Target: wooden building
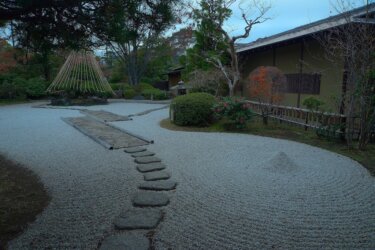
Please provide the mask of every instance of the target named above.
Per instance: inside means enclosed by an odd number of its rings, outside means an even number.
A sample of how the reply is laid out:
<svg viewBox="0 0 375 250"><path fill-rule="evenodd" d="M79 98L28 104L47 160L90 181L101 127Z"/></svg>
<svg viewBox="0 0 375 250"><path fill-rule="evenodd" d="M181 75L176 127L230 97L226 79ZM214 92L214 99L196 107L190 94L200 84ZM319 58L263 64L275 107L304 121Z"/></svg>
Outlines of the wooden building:
<svg viewBox="0 0 375 250"><path fill-rule="evenodd" d="M278 34L258 40L247 45L237 49L242 67L242 74L245 79L255 68L262 66L275 66L282 70L287 78L287 83L285 96L282 105L301 107L304 99L310 96L313 96L325 102L327 108L335 112L343 112L343 105L340 101L347 88L346 83L344 60L338 57L334 61L327 59L325 48L320 44L316 38L330 30L350 23L361 23L365 22L375 26L374 12L375 14L375 4L370 4L369 6L360 8L334 16ZM363 17L371 15L370 21ZM246 97L248 93L243 93Z"/></svg>

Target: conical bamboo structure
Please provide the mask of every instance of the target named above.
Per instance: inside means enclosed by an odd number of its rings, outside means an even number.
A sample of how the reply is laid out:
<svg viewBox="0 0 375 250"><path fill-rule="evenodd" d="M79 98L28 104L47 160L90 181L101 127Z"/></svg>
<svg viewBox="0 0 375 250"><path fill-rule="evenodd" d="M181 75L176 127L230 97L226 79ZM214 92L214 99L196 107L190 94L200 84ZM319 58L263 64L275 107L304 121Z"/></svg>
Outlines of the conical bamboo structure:
<svg viewBox="0 0 375 250"><path fill-rule="evenodd" d="M92 94L97 93L101 93L105 92L114 94L114 93L106 78L104 76L92 52L86 51L72 51L68 57L64 64L61 68L58 74L52 83L47 89L47 92L51 93L66 90L73 90L78 91L82 93L88 93Z"/></svg>

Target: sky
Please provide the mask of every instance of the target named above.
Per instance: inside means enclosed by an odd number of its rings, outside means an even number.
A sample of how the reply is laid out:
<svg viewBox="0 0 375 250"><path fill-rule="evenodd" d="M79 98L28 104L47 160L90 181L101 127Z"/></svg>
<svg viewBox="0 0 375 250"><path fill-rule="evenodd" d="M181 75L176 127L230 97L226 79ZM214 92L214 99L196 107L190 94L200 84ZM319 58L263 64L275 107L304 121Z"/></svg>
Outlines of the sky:
<svg viewBox="0 0 375 250"><path fill-rule="evenodd" d="M337 0L271 0L271 8L267 15L270 19L263 23L254 26L248 39L237 40L241 43L250 42L260 38L273 35L293 28L329 17L338 14L334 7ZM231 35L236 35L243 32L244 22L241 17L241 11L238 7L238 4L231 7L233 12L232 16L225 25L226 30L230 32ZM357 7L365 4L365 0L351 0L352 4ZM251 0L242 0L237 3L243 2L241 4L242 8L245 8Z"/></svg>

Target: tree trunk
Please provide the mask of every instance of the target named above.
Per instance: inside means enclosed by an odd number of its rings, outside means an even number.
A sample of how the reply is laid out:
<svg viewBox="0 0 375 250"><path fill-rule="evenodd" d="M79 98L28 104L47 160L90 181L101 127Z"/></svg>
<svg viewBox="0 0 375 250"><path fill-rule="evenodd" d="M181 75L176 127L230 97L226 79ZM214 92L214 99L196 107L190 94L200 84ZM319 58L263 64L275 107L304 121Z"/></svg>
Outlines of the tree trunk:
<svg viewBox="0 0 375 250"><path fill-rule="evenodd" d="M354 124L354 108L355 100L354 95L351 95L350 98L349 107L347 115L347 127L346 131L347 135L346 134L347 145L349 149L353 148L353 142Z"/></svg>
<svg viewBox="0 0 375 250"><path fill-rule="evenodd" d="M45 80L49 82L51 77L50 78L51 73L50 75L51 68L50 65L49 54L48 52L44 52L42 57L43 63L42 61L43 72L45 79Z"/></svg>
<svg viewBox="0 0 375 250"><path fill-rule="evenodd" d="M262 115L263 120L263 124L266 125L268 125L268 116L266 115Z"/></svg>
<svg viewBox="0 0 375 250"><path fill-rule="evenodd" d="M229 90L229 96L232 97L234 96L234 86L230 84L228 84Z"/></svg>

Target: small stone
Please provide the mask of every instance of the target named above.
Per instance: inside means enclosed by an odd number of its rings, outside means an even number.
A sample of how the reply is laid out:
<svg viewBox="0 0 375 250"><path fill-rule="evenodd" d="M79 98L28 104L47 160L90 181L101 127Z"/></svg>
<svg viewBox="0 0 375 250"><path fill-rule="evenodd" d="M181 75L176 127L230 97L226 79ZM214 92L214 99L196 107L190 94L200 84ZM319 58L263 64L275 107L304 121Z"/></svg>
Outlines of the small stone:
<svg viewBox="0 0 375 250"><path fill-rule="evenodd" d="M170 174L166 172L162 171L158 171L154 172L149 172L144 174L144 178L146 181L150 181L161 180L168 179L170 178Z"/></svg>
<svg viewBox="0 0 375 250"><path fill-rule="evenodd" d="M164 206L168 204L169 202L169 198L166 194L157 192L145 191L141 191L143 192L140 192L134 197L133 201L133 205L136 206L140 207L149 206L153 207L156 206Z"/></svg>
<svg viewBox="0 0 375 250"><path fill-rule="evenodd" d="M162 218L163 215L161 210L159 209L141 209L137 208L139 209L132 209L127 211L116 218L114 223L116 228L119 229L127 229L131 230L136 229L151 229L156 228L158 224Z"/></svg>
<svg viewBox="0 0 375 250"><path fill-rule="evenodd" d="M135 162L141 164L145 164L157 162L161 162L161 159L158 158L153 156L146 156L148 157L143 157L137 158L136 157Z"/></svg>
<svg viewBox="0 0 375 250"><path fill-rule="evenodd" d="M130 250L148 250L150 246L150 243L148 238L141 233L139 232L132 232L130 233L113 235L106 238L104 240L101 245L100 250L125 250L123 249Z"/></svg>
<svg viewBox="0 0 375 250"><path fill-rule="evenodd" d="M136 167L138 171L143 173L145 172L149 172L153 171L162 170L166 168L166 166L164 164L160 163L151 163L149 164L145 164L137 165L137 167Z"/></svg>
<svg viewBox="0 0 375 250"><path fill-rule="evenodd" d="M133 153L146 151L146 148L136 147L132 147L130 148L124 149L124 152L129 153Z"/></svg>
<svg viewBox="0 0 375 250"><path fill-rule="evenodd" d="M170 180L161 180L159 181L148 181L143 183L138 186L140 190L141 189L146 190L163 191L167 191L175 189L177 185L177 182Z"/></svg>
<svg viewBox="0 0 375 250"><path fill-rule="evenodd" d="M151 156L155 155L155 153L148 151L144 151L142 152L138 152L131 155L131 156L136 158L137 157L142 157Z"/></svg>

